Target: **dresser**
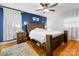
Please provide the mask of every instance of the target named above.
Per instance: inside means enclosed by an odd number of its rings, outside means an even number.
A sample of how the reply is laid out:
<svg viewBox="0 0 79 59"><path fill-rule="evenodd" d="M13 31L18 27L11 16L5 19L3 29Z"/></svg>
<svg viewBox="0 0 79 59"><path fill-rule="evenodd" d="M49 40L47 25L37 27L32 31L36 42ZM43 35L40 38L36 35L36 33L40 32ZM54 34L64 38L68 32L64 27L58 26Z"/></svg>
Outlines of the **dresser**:
<svg viewBox="0 0 79 59"><path fill-rule="evenodd" d="M26 42L27 38L27 33L25 32L18 32L17 35L17 44L21 43Z"/></svg>

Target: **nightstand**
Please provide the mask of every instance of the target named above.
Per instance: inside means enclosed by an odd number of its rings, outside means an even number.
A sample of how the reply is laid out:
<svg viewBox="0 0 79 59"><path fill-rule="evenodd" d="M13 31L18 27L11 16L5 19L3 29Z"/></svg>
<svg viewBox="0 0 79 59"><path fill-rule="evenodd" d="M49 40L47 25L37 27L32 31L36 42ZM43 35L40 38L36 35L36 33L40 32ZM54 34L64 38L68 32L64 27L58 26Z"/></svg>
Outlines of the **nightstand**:
<svg viewBox="0 0 79 59"><path fill-rule="evenodd" d="M26 42L27 38L27 33L25 32L18 32L17 35L17 41L18 45L20 43Z"/></svg>

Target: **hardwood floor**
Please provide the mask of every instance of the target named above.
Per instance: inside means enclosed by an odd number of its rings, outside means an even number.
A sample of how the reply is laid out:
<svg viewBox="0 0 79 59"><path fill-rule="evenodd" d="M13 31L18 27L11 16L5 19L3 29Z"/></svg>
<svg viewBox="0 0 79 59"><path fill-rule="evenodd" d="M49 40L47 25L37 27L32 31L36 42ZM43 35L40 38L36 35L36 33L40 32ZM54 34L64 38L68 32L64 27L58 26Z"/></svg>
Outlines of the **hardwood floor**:
<svg viewBox="0 0 79 59"><path fill-rule="evenodd" d="M0 49L12 46L18 44L15 42L11 42L13 43L1 44L0 45Z"/></svg>
<svg viewBox="0 0 79 59"><path fill-rule="evenodd" d="M70 41L69 40L67 44L62 44L55 50L54 51L52 55L57 56L79 56L79 42L71 40ZM45 50L41 47L39 48L36 44L31 41L26 42L31 46L31 48L35 50L40 56L45 56L46 54Z"/></svg>
<svg viewBox="0 0 79 59"><path fill-rule="evenodd" d="M45 50L41 47L37 46L33 41L27 41L27 42L31 48L35 50L36 54L37 52L39 56L45 56L46 54Z"/></svg>
<svg viewBox="0 0 79 59"><path fill-rule="evenodd" d="M67 44L61 44L55 51L54 49L53 55L56 56L79 56L79 42L71 40L69 40ZM36 54L37 52L39 56L45 56L46 54L45 50L41 47L39 47L32 41L27 41L26 44L27 42L29 46L34 50L35 50ZM5 48L11 46L16 45L16 42L12 42L14 43L11 43L0 45L0 49Z"/></svg>

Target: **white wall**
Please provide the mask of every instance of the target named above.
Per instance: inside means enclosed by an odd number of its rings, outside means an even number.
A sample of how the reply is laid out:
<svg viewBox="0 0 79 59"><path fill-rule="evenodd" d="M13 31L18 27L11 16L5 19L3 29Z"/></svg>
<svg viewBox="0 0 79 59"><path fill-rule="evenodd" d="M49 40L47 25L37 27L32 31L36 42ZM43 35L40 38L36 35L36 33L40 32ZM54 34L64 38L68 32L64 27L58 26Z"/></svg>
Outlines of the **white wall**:
<svg viewBox="0 0 79 59"><path fill-rule="evenodd" d="M52 12L48 14L47 15L47 28L51 30L65 30L64 27L64 19L63 15L68 12L71 12L72 10L79 9L79 8L75 8L73 9L64 11L60 12L61 11L57 12Z"/></svg>
<svg viewBox="0 0 79 59"><path fill-rule="evenodd" d="M69 11L79 8L79 3L63 3L65 4L60 3L60 5L56 6L55 10L57 10L55 12L51 12L48 14L47 15L47 28L53 30L63 30L64 28L64 22L62 21L64 21L63 17L63 13L68 11L71 10Z"/></svg>
<svg viewBox="0 0 79 59"><path fill-rule="evenodd" d="M47 15L47 29L50 30L63 30L64 27L63 22L63 18L61 14L55 13L49 13L51 14Z"/></svg>

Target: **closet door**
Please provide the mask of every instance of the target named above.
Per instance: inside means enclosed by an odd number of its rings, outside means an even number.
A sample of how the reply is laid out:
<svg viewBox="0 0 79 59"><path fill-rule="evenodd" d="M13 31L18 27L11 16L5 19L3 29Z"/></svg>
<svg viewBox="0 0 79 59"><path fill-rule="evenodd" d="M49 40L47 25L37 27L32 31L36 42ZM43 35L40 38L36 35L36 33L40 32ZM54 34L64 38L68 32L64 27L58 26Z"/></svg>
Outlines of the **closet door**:
<svg viewBox="0 0 79 59"><path fill-rule="evenodd" d="M68 38L71 39L72 37L72 28L68 28Z"/></svg>
<svg viewBox="0 0 79 59"><path fill-rule="evenodd" d="M77 27L77 39L79 42L79 27Z"/></svg>
<svg viewBox="0 0 79 59"><path fill-rule="evenodd" d="M74 40L77 39L77 34L76 31L77 33L77 28L75 27L73 27L72 30L72 37Z"/></svg>

